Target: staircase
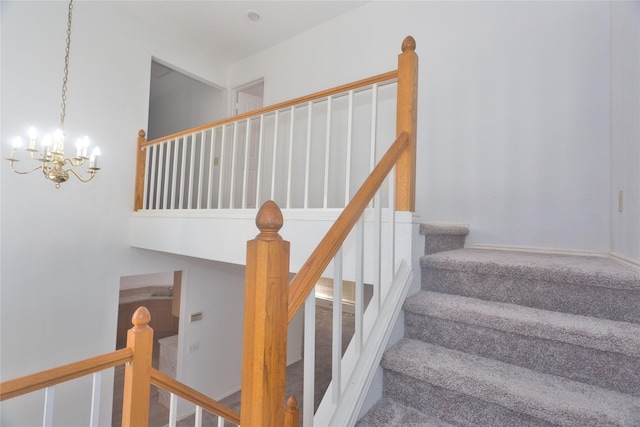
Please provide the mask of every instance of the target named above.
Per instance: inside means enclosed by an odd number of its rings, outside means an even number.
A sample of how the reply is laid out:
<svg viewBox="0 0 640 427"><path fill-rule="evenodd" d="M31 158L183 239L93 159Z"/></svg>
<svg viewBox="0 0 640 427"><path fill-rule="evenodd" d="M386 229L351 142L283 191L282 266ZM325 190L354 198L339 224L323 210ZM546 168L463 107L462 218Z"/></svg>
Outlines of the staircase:
<svg viewBox="0 0 640 427"><path fill-rule="evenodd" d="M405 301L405 337L383 355L384 381L383 397L358 423L359 427L399 425L444 426L640 426L640 274L607 258L473 249L463 249L466 228L423 226L420 231L426 236L425 253L421 260L422 290Z"/></svg>

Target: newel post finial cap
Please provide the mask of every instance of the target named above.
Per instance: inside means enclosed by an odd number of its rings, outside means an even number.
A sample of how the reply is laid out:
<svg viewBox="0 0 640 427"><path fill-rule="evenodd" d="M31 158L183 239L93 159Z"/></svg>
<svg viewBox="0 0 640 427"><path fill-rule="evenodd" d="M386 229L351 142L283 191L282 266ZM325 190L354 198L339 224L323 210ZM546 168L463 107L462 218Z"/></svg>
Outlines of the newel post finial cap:
<svg viewBox="0 0 640 427"><path fill-rule="evenodd" d="M140 306L134 313L131 320L133 324L136 328L142 328L146 326L150 323L151 317L149 310L145 306Z"/></svg>
<svg viewBox="0 0 640 427"><path fill-rule="evenodd" d="M411 51L415 51L416 47L416 43L415 39L411 36L407 36L403 41L402 46L402 52L404 52L408 50Z"/></svg>
<svg viewBox="0 0 640 427"><path fill-rule="evenodd" d="M259 210L256 219L256 226L260 231L260 236L271 235L276 235L283 225L283 218L282 213L278 205L274 201L270 200L264 203Z"/></svg>

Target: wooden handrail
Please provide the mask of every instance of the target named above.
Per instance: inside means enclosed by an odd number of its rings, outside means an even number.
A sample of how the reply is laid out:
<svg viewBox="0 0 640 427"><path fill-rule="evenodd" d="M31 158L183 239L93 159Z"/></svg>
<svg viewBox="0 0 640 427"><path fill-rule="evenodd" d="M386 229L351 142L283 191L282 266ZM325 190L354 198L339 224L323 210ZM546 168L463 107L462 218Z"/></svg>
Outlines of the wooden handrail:
<svg viewBox="0 0 640 427"><path fill-rule="evenodd" d="M151 368L151 383L192 403L216 415L221 416L235 424L240 424L240 414L232 409L181 383L156 369Z"/></svg>
<svg viewBox="0 0 640 427"><path fill-rule="evenodd" d="M0 401L6 400L61 383L68 381L128 362L132 359L133 353L131 349L126 348L120 350L68 364L47 370L2 382L0 385Z"/></svg>
<svg viewBox="0 0 640 427"><path fill-rule="evenodd" d="M194 133L204 130L268 113L278 110L309 102L318 99L338 94L377 83L388 81L397 78L398 74L398 70L394 70L388 72L318 92L294 99L255 110L242 114L216 121L183 131L149 141L144 141L139 147L144 148L158 143Z"/></svg>
<svg viewBox="0 0 640 427"><path fill-rule="evenodd" d="M409 135L403 131L382 158L329 230L305 263L291 281L289 286L288 309L288 321L291 321L311 290L316 284L321 275L331 261L357 221L397 161L407 148L409 144Z"/></svg>

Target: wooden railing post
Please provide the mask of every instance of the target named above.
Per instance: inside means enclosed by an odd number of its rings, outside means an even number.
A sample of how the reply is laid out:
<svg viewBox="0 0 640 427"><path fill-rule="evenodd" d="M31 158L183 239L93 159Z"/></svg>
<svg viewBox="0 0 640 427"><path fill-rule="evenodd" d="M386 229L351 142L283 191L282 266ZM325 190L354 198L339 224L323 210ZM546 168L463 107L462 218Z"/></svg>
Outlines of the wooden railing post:
<svg viewBox="0 0 640 427"><path fill-rule="evenodd" d="M153 344L153 331L149 325L151 318L149 311L144 307L139 307L132 316L133 327L127 332L127 347L133 351L133 356L131 361L125 368L122 420L122 427L139 427L148 425L151 371Z"/></svg>
<svg viewBox="0 0 640 427"><path fill-rule="evenodd" d="M284 427L299 427L299 410L297 406L297 399L292 394L287 400L287 406L285 414L285 422Z"/></svg>
<svg viewBox="0 0 640 427"><path fill-rule="evenodd" d="M416 43L412 36L407 36L402 43L402 52L398 58L397 113L397 135L404 131L408 133L410 142L409 146L397 162L396 179L396 210L415 212L416 161L417 104L418 90L418 58L415 52Z"/></svg>
<svg viewBox="0 0 640 427"><path fill-rule="evenodd" d="M143 145L146 141L146 135L144 130L140 130L138 134L137 144L136 167L135 179L134 196L134 212L143 208L144 188L144 182L146 161L145 150L143 149Z"/></svg>
<svg viewBox="0 0 640 427"><path fill-rule="evenodd" d="M284 426L286 382L286 362L289 262L289 242L283 240L278 233L283 224L282 212L274 201L266 201L257 213L256 224L260 232L254 240L248 241L246 265L242 383L241 426Z"/></svg>

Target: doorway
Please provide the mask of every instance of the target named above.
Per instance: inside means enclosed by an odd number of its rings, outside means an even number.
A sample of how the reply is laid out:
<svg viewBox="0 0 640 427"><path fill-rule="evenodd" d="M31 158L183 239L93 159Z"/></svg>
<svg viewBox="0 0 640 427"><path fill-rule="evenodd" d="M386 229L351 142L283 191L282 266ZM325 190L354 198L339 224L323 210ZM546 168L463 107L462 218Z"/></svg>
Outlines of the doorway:
<svg viewBox="0 0 640 427"><path fill-rule="evenodd" d="M214 84L195 77L179 70L171 65L158 59L152 59L150 70L149 115L147 130L147 139L151 140L222 119L226 116L226 93L224 89Z"/></svg>
<svg viewBox="0 0 640 427"><path fill-rule="evenodd" d="M259 160L258 155L259 134L261 130L259 121L255 120L250 122L250 134L248 147L247 176L247 208L256 208L257 177ZM236 115L242 114L262 108L264 100L264 79L260 79L235 88L233 91L234 110Z"/></svg>
<svg viewBox="0 0 640 427"><path fill-rule="evenodd" d="M115 348L120 349L126 347L127 332L132 326L131 320L134 312L139 306L144 306L149 310L151 317L150 327L154 330L152 361L152 367L174 377L177 360L177 344L182 284L182 271L171 271L169 272L120 277L120 286L116 339ZM168 396L163 396L156 386L151 386L149 425L164 425L168 423ZM120 426L122 418L122 406L124 379L124 365L115 367L112 415L112 426Z"/></svg>

